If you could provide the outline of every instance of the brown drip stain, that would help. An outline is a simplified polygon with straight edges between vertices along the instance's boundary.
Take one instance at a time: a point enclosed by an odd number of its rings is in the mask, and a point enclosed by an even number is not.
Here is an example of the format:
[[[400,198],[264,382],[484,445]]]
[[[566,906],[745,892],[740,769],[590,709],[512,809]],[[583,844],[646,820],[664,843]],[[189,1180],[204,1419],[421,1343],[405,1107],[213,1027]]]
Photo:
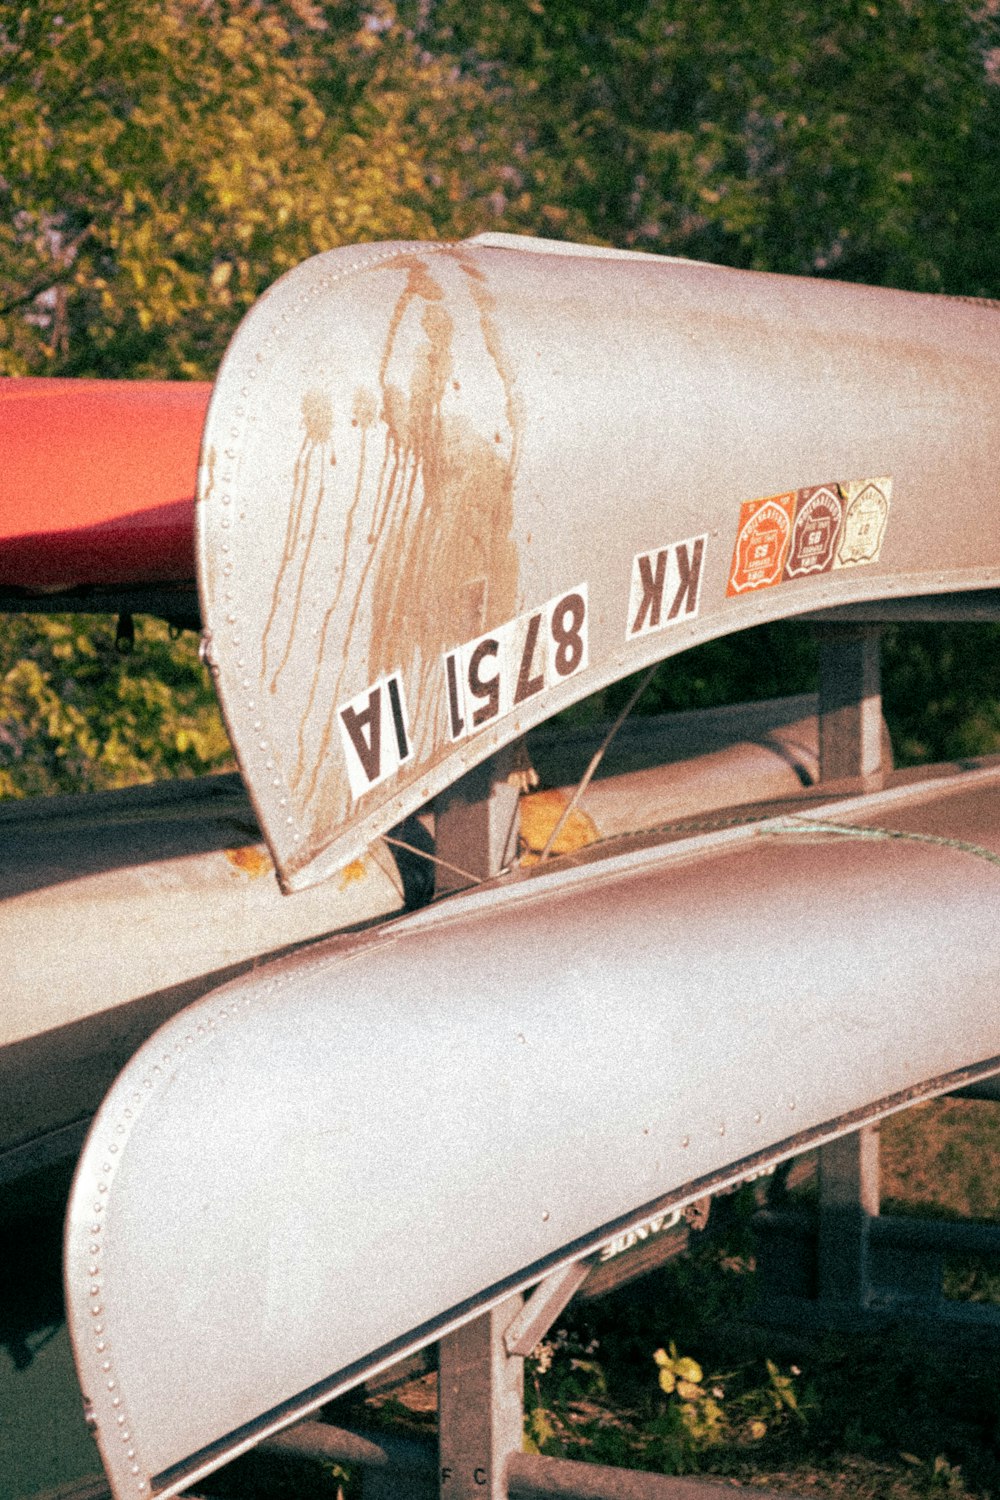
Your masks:
[[[330,398],[325,392],[315,390],[304,393],[301,403],[301,416],[304,434],[294,466],[292,503],[289,508],[284,545],[274,589],[271,607],[264,629],[262,641],[262,678],[271,693],[275,693],[292,650],[300,613],[307,571],[325,496],[325,456],[335,463],[332,447],[333,410]],[[280,625],[284,644],[275,654],[278,658],[275,664],[269,648],[272,631],[276,631],[283,604],[290,604],[289,618]],[[294,564],[297,576],[290,601],[286,601],[286,576]]]
[[[330,558],[331,593],[318,632],[314,674],[300,727],[292,784],[304,802],[315,804],[304,822],[324,827],[343,816],[350,805],[338,751],[335,711],[342,701],[347,665],[357,653],[359,630],[371,620],[367,649],[367,684],[396,669],[402,671],[414,738],[414,770],[444,740],[441,653],[516,616],[519,604],[518,552],[513,537],[513,489],[521,440],[521,409],[496,322],[494,300],[476,265],[459,249],[438,252],[458,265],[469,301],[446,293],[426,259],[410,252],[371,268],[368,275],[405,271],[407,277],[392,309],[378,371],[378,392],[360,388],[354,393],[351,423],[360,430],[358,463],[336,559]],[[287,591],[286,575],[294,562],[296,577],[290,622],[294,626],[323,495],[321,481],[307,516],[314,453],[329,442],[333,417],[322,424],[318,402],[308,412],[303,401],[304,438],[295,469],[295,489],[274,598]],[[480,354],[497,376],[496,410],[483,432],[455,404],[454,396],[470,378],[462,366],[456,319],[462,319],[461,340],[469,346],[469,302]],[[271,680],[275,686],[291,651],[291,629],[282,655],[270,646]],[[333,680],[322,669],[328,645],[338,664]],[[368,510],[368,531],[359,537],[357,521]],[[276,602],[264,637],[275,635]]]

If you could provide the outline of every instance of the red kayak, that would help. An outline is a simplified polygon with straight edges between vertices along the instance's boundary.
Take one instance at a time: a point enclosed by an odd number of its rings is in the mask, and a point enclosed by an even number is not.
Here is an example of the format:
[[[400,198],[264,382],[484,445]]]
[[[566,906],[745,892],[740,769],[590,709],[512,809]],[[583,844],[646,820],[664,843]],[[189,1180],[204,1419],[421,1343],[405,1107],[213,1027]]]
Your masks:
[[[209,383],[25,378],[0,379],[0,589],[49,594],[94,586],[194,583],[194,502],[201,435],[211,388]]]

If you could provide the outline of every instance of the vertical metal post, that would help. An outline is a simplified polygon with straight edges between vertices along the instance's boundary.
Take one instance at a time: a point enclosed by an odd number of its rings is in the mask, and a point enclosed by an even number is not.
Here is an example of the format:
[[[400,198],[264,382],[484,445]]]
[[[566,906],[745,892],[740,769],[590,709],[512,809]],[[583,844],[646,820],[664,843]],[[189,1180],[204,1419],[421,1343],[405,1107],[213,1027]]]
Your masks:
[[[439,1345],[439,1451],[441,1500],[507,1500],[507,1460],[522,1447],[524,1370],[524,1358],[507,1354],[503,1334],[522,1306],[522,1297],[516,1296],[443,1339]]]
[[[876,1123],[821,1147],[819,1153],[819,1294],[821,1298],[865,1307],[871,1299],[868,1227],[880,1208],[879,1159],[879,1127]]]
[[[518,809],[519,791],[507,779],[511,756],[502,751],[468,773],[438,796],[435,802],[435,853],[445,864],[436,865],[436,893],[440,894],[466,887],[470,882],[459,873],[461,869],[478,880],[491,878],[512,861],[517,852],[519,826]]]
[[[874,790],[882,785],[883,774],[881,685],[880,680],[880,627],[876,625],[828,625],[819,627],[820,659],[820,703],[819,707],[820,781],[854,780],[862,790]]]

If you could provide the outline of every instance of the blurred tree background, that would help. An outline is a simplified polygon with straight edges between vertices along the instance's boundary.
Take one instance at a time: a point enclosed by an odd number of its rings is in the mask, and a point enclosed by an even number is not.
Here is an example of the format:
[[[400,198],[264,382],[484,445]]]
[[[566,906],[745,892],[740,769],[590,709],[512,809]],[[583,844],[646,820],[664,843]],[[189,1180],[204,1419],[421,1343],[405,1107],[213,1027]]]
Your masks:
[[[454,238],[486,228],[528,232],[773,270],[977,297],[1000,297],[1000,0],[616,0],[326,0],[9,0],[0,13],[0,373],[210,379],[239,317],[277,276],[310,254],[351,241],[401,237]],[[103,622],[23,617],[0,629],[0,796],[181,775],[227,763],[225,739],[191,640],[173,641],[155,622],[143,627],[134,657],[118,657]],[[887,708],[898,754],[911,760],[1000,749],[999,633],[994,627],[899,628],[886,641]],[[641,707],[691,706],[812,686],[815,650],[804,628],[774,626],[692,652],[664,666]]]

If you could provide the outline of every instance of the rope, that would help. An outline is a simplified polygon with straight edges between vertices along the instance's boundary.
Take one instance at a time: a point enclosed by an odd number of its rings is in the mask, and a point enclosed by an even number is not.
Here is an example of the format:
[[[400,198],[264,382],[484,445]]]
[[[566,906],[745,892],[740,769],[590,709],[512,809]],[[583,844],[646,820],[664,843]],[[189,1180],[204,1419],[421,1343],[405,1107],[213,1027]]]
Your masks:
[[[951,849],[974,855],[1000,867],[1000,854],[972,842],[938,835],[868,826],[833,823],[820,818],[810,819],[803,815],[792,815],[759,831],[764,835],[779,835],[789,833],[828,833],[863,840],[894,840],[913,841]]]
[[[547,861],[552,847],[571,813],[580,801],[599,765],[608,747],[657,670],[658,662],[644,674],[638,685],[609,729],[604,739],[592,758],[572,795],[552,830],[539,856],[539,865]]]
[[[428,851],[420,849],[413,845],[397,837],[387,834],[382,834],[383,841],[416,855],[432,863],[459,875],[473,885],[483,883],[483,877],[474,874]]]

